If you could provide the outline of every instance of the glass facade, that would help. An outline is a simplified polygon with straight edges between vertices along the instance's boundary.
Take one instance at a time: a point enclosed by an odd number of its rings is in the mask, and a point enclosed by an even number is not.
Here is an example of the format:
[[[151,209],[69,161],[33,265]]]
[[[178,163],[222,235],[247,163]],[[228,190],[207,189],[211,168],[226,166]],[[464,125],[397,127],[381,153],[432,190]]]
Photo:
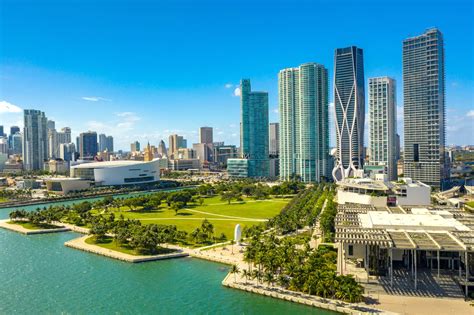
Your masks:
[[[363,152],[364,146],[365,99],[364,75],[363,58],[363,50],[352,45],[351,47],[336,49],[335,54],[334,77],[334,99],[335,112],[337,152],[335,166],[332,173],[335,180],[340,180],[353,175],[356,170],[363,167],[364,156]]]
[[[329,158],[328,102],[328,77],[327,70],[324,66],[314,63],[307,63],[298,67],[281,70],[279,74],[279,100],[280,124],[280,179],[288,180],[295,176],[299,176],[303,182],[318,182],[325,178],[327,179],[330,173]]]
[[[437,29],[429,29],[422,35],[406,39],[403,43],[404,120],[404,171],[406,176],[424,183],[439,187],[443,179],[449,178],[449,168],[445,154],[445,82],[444,59],[444,47],[442,33]]]
[[[241,153],[243,158],[248,160],[248,177],[269,177],[269,130],[268,107],[268,92],[255,92],[251,90],[250,80],[243,79],[240,86],[241,88]]]

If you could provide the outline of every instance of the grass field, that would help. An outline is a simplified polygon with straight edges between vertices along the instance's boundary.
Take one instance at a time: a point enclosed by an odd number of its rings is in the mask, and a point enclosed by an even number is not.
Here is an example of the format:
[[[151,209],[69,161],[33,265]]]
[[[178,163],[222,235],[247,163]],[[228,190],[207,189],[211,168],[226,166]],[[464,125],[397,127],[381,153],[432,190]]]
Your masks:
[[[163,224],[176,225],[179,230],[190,232],[199,227],[204,219],[208,219],[214,226],[216,236],[223,233],[230,239],[236,224],[240,224],[242,227],[249,226],[261,223],[274,216],[280,212],[290,199],[286,199],[274,198],[266,200],[256,200],[245,198],[243,202],[233,202],[229,204],[220,200],[220,196],[205,198],[203,205],[195,204],[190,204],[176,214],[175,211],[167,207],[166,203],[163,202],[159,208],[144,212],[138,211],[132,211],[124,206],[119,209],[110,209],[117,217],[121,214],[126,218],[141,220],[143,224]]]
[[[99,243],[96,243],[96,238],[92,236],[84,240],[87,244],[94,245],[111,250],[131,255],[145,255],[147,254],[140,253],[126,245],[121,246],[116,244],[111,237],[107,237]],[[165,254],[174,252],[177,250],[160,247],[159,247],[157,251],[154,255]]]
[[[9,200],[6,198],[0,197],[0,203],[8,202]]]

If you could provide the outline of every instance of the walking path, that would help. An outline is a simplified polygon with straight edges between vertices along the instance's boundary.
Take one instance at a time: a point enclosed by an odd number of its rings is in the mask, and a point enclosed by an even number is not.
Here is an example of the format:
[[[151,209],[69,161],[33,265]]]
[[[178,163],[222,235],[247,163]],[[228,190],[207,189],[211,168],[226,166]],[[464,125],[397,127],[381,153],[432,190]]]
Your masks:
[[[156,217],[158,218],[141,218],[138,220],[143,221],[149,220],[147,221],[154,220],[198,220],[202,221],[204,219],[222,221],[236,221],[236,219],[231,218],[212,218],[208,217],[190,218],[172,218],[174,217],[168,218],[162,218]],[[241,218],[243,219],[237,219],[239,221],[260,222],[261,222],[260,219],[247,219]]]
[[[240,220],[247,220],[263,222],[268,221],[268,219],[264,219],[250,218],[233,216],[217,214],[207,212],[185,208],[184,210],[197,213],[215,216],[219,217],[223,217],[228,218]]]

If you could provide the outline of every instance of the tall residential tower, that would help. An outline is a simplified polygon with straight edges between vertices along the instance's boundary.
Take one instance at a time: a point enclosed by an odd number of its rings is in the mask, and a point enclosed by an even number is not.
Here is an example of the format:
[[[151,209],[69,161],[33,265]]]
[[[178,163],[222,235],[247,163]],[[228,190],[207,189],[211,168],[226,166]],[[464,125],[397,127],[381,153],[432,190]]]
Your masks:
[[[327,70],[324,66],[314,63],[307,63],[295,68],[284,69],[279,72],[279,101],[280,123],[280,179],[285,180],[298,176],[305,182],[318,182],[329,176],[329,141],[328,118],[328,75]]]
[[[43,169],[43,163],[48,155],[48,138],[47,119],[44,112],[37,110],[24,110],[24,121],[23,146],[23,160],[25,170],[31,171],[32,170],[39,170]]]
[[[269,133],[268,102],[268,93],[252,91],[249,79],[243,79],[240,86],[241,90],[241,153],[243,158],[248,160],[248,177],[269,177]]]
[[[379,77],[377,78],[369,78],[369,144],[370,152],[369,165],[383,166],[390,180],[397,180],[397,134],[396,111],[396,88],[394,79],[387,77]]]
[[[334,97],[336,132],[336,147],[337,151],[336,156],[335,166],[332,173],[334,179],[338,181],[347,177],[354,175],[355,171],[362,168],[364,159],[364,132],[365,110],[364,66],[363,65],[363,50],[354,46],[336,49],[335,53],[334,68]]]
[[[443,34],[437,29],[429,29],[424,34],[404,40],[403,45],[404,121],[404,172],[406,176],[434,186],[440,186],[443,180],[449,176],[449,170],[445,153],[445,79]]]

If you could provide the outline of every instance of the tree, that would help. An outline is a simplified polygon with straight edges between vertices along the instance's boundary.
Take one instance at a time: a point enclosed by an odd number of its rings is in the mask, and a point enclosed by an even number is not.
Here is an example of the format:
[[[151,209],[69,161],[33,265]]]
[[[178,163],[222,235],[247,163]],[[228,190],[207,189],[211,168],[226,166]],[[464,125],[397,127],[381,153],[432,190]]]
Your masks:
[[[95,237],[96,243],[98,243],[102,242],[105,238],[107,231],[107,227],[105,223],[100,216],[99,218],[93,221],[89,233],[93,235]]]
[[[236,276],[239,272],[239,269],[237,265],[232,265],[230,272],[232,274],[234,274],[234,284],[236,281]]]
[[[230,206],[231,201],[235,198],[235,195],[236,197],[235,193],[231,192],[223,192],[221,195],[221,200],[223,201],[227,201]]]

